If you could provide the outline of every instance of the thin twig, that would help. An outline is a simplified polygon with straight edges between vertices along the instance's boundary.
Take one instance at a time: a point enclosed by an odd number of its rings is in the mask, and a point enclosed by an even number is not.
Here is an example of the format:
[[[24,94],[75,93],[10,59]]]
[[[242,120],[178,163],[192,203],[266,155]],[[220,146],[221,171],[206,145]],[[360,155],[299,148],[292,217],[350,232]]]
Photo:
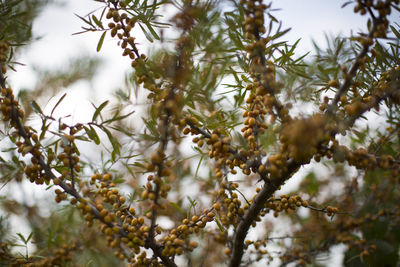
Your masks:
[[[372,43],[367,43],[363,45],[362,49],[358,54],[355,59],[353,64],[348,73],[345,73],[345,77],[344,81],[339,88],[339,89],[336,93],[334,98],[332,102],[328,107],[327,110],[327,114],[329,115],[333,115],[336,109],[342,95],[348,90],[352,83],[352,80],[354,77],[361,64],[362,60],[366,55],[367,54]],[[374,38],[374,35],[377,30],[378,26],[378,22],[380,22],[381,18],[377,19],[373,19],[373,24],[371,29],[369,32],[368,36],[366,38],[370,39]]]
[[[187,122],[187,126],[188,124],[190,127],[198,132],[206,138],[211,138],[211,135],[206,131],[197,126],[191,122]],[[246,162],[247,160],[244,156],[240,155],[237,150],[235,150],[229,143],[229,152],[234,155],[234,157],[238,159],[243,162]]]

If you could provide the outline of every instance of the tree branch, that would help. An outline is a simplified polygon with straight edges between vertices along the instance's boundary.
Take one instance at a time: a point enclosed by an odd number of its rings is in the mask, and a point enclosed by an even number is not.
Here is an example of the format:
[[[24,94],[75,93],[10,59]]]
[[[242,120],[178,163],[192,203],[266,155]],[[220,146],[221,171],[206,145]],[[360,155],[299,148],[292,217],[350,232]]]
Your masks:
[[[230,262],[228,267],[235,267],[240,266],[244,251],[244,240],[252,223],[254,222],[258,215],[261,210],[263,209],[266,202],[272,195],[292,174],[295,171],[300,167],[300,164],[291,159],[287,160],[287,172],[282,175],[280,179],[269,180],[268,177],[260,177],[266,182],[261,190],[257,195],[250,206],[237,227],[236,230],[233,241],[233,248]]]
[[[28,145],[33,145],[30,139],[30,135],[26,131],[24,126],[18,115],[18,111],[13,102],[11,98],[11,113],[10,120],[14,123],[14,127],[18,130],[19,135],[23,138]],[[175,267],[177,266],[172,260],[167,257],[162,255],[162,246],[158,245],[153,239],[146,243],[150,249],[151,248],[155,255],[160,258],[165,266],[171,267]],[[127,237],[128,235],[124,229],[119,225],[111,222],[107,223],[101,215],[97,208],[93,205],[89,203],[86,203],[91,206],[91,212],[93,216],[104,224],[111,228],[116,226],[120,229],[119,234],[123,237]],[[38,161],[38,163],[42,168],[48,177],[53,180],[58,177],[52,172],[51,168],[44,160],[42,155],[36,155],[32,154]],[[83,200],[83,198],[76,189],[70,186],[65,182],[59,179],[59,186],[68,194],[74,197],[78,200]],[[0,70],[0,83],[1,89],[6,89],[6,85],[4,77]]]
[[[195,130],[206,138],[211,138],[211,135],[207,132],[194,124],[191,122],[187,122],[187,126],[188,125],[193,129]],[[235,150],[229,143],[229,152],[234,155],[234,157],[242,161],[242,162],[246,162],[247,160],[244,156],[240,155],[237,150]]]
[[[378,28],[378,25],[381,20],[381,18],[377,18],[379,19],[373,19],[373,24],[371,29],[367,37],[367,42],[363,44],[362,49],[356,57],[354,62],[348,73],[345,73],[345,79],[336,93],[334,98],[332,102],[328,107],[327,110],[327,114],[332,115],[336,109],[337,105],[340,100],[341,96],[348,90],[352,83],[352,79],[353,79],[362,62],[362,60],[366,55],[368,52],[370,47],[373,43],[374,42],[369,43],[368,40],[372,40],[373,37],[374,39],[374,35]]]

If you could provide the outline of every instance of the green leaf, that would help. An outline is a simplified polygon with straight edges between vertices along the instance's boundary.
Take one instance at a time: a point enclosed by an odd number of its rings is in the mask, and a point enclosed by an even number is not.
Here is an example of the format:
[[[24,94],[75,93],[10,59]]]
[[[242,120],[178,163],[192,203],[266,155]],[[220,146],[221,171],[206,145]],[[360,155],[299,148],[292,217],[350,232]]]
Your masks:
[[[98,20],[96,16],[92,15],[92,18],[96,25],[102,29],[104,29],[102,24],[101,21]]]
[[[112,158],[114,162],[115,161],[116,155],[120,155],[120,145],[118,141],[107,128],[103,127],[102,126],[102,130],[106,133],[111,144],[113,148],[112,154]]]
[[[89,129],[88,127],[84,126],[84,128],[89,138],[94,141],[96,145],[99,145],[100,143],[100,139],[95,130],[92,126],[88,126],[91,128]]]
[[[30,103],[35,112],[39,114],[43,114],[43,113],[40,107],[35,101],[31,101]]]
[[[196,200],[194,200],[189,196],[187,196],[188,199],[190,203],[190,205],[189,209],[190,209],[196,206],[197,204]]]
[[[154,120],[149,120],[145,118],[142,118],[142,119],[145,124],[147,128],[154,137],[158,137],[159,134],[157,130],[156,124]]]
[[[61,97],[53,108],[51,112],[51,115],[49,116],[53,116],[53,114],[58,105],[61,103],[66,96],[68,94],[64,93],[65,94]]]
[[[135,162],[129,165],[132,165],[130,166],[138,167],[144,169],[146,169],[146,166],[143,164],[139,162]]]
[[[110,126],[110,128],[114,130],[122,133],[130,137],[134,135],[134,134],[129,128],[127,129],[123,127],[117,126]]]
[[[93,26],[93,25],[91,21],[89,16],[89,20],[85,19],[85,18],[80,16],[76,14],[75,15],[87,24],[91,26]]]
[[[193,177],[197,177],[198,176],[198,172],[201,165],[202,161],[204,157],[204,155],[202,155],[199,161],[195,172],[195,176]]]
[[[130,112],[127,114],[119,116],[115,116],[112,118],[104,121],[103,124],[109,123],[115,121],[122,120],[131,115],[134,113],[135,113],[135,111],[131,111],[133,112]]]
[[[217,220],[219,219],[215,217],[215,219],[214,219],[221,232],[225,232],[225,230],[223,226],[219,220]]]
[[[150,23],[145,23],[150,32],[156,40],[160,40],[160,37],[159,36],[151,25]]]
[[[17,165],[21,164],[20,163],[17,157],[14,155],[12,158],[13,163],[15,163]]]
[[[33,233],[34,232],[31,232],[28,237],[27,240],[28,243],[32,237]]]
[[[18,148],[14,147],[9,147],[11,148],[3,149],[2,148],[1,152],[7,152],[14,151]]]
[[[100,51],[103,44],[106,33],[106,31],[104,31],[100,38],[98,43],[97,46],[96,51],[98,52]]]
[[[112,162],[115,162],[116,160],[116,153],[114,149],[111,154],[111,158]]]
[[[148,41],[152,42],[154,41],[150,34],[147,32],[141,24],[139,24],[139,25],[143,32],[145,36],[148,40]]]
[[[348,1],[346,2],[343,4],[342,4],[341,8],[343,8],[352,3],[354,2],[352,1]]]
[[[53,184],[48,186],[45,188],[46,191],[50,189],[55,185]]]
[[[41,132],[39,139],[39,140],[43,140],[48,129],[51,123],[48,123],[46,126],[46,120],[44,119],[42,123]]]
[[[96,109],[93,115],[92,120],[93,121],[95,121],[104,107],[110,102],[108,100],[104,102],[97,108],[95,107]]]
[[[192,208],[196,208],[194,207],[198,204],[197,203],[194,199],[193,201],[190,196],[187,196],[188,199],[190,203],[190,205],[187,212],[187,217],[190,217],[191,211]]]
[[[17,233],[17,234],[23,243],[26,244],[28,243],[28,240],[24,238],[24,237],[21,233]]]
[[[400,39],[400,32],[397,30],[392,26],[390,26],[391,29],[398,39]]]
[[[148,209],[144,211],[143,214],[145,215],[150,212],[152,211],[152,209]]]
[[[113,179],[113,182],[116,184],[121,184],[125,182],[126,180],[122,178],[115,178],[117,179]]]
[[[175,208],[181,213],[183,213],[182,209],[179,207],[179,205],[173,202],[170,202],[171,205]]]

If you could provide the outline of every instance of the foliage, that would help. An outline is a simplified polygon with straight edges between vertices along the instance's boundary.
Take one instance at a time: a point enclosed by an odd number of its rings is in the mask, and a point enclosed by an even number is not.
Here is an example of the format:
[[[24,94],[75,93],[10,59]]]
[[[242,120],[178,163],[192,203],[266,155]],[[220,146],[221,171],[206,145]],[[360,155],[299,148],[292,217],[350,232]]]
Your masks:
[[[2,53],[0,61],[8,63],[9,68],[16,63],[12,61],[14,54],[15,48],[20,46],[31,40],[32,36],[32,23],[42,8],[52,0],[0,0],[0,38],[7,46],[6,53]]]
[[[37,202],[33,206],[5,194],[1,201],[3,212],[26,218],[32,231],[28,236],[11,234],[3,216],[0,222],[0,264],[14,266],[105,266],[119,265],[140,266],[204,266],[267,264],[322,264],[332,248],[341,245],[345,248],[343,266],[395,266],[399,264],[400,229],[399,181],[400,25],[388,21],[389,14],[400,11],[399,0],[374,1],[370,0],[347,1],[342,8],[354,7],[354,12],[368,16],[368,32],[348,37],[328,38],[328,48],[322,49],[316,45],[313,54],[296,56],[297,43],[289,44],[281,38],[287,31],[274,16],[272,5],[250,0],[233,1],[196,1],[98,0],[104,7],[81,18],[84,32],[98,32],[99,40],[96,50],[100,52],[104,41],[109,36],[117,40],[123,55],[131,59],[132,72],[126,82],[126,88],[116,91],[116,98],[94,105],[92,120],[74,123],[55,116],[55,111],[66,98],[61,96],[50,112],[44,112],[39,99],[81,79],[92,79],[98,65],[96,60],[72,61],[71,66],[81,66],[73,71],[46,71],[32,95],[22,90],[17,97],[5,77],[14,57],[13,48],[31,38],[30,24],[37,13],[19,17],[17,11],[29,2],[1,0],[0,45],[2,72],[0,77],[2,122],[6,156],[0,158],[1,182],[6,186],[30,183],[45,185],[47,191],[54,192],[57,205]],[[147,56],[135,36],[142,34],[155,50]],[[284,195],[286,182],[301,177],[299,187]],[[84,148],[91,144],[102,160],[93,160],[93,155]],[[163,17],[163,7],[174,13],[171,19]],[[37,11],[44,1],[30,1]],[[44,216],[40,210],[46,210],[50,215]],[[21,29],[10,25],[26,25]],[[283,222],[290,226],[281,230]],[[384,122],[375,121],[379,116]]]

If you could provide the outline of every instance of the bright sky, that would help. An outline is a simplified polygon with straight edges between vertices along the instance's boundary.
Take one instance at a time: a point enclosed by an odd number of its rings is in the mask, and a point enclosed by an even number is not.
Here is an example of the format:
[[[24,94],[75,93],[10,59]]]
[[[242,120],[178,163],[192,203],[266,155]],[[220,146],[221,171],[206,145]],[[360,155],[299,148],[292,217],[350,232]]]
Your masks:
[[[69,58],[78,55],[98,55],[106,61],[93,86],[100,92],[107,92],[122,85],[124,76],[129,67],[129,59],[121,57],[121,50],[114,40],[106,39],[100,53],[96,53],[96,48],[100,33],[88,33],[77,35],[71,34],[81,30],[83,22],[74,15],[74,13],[82,16],[100,7],[102,4],[94,1],[70,0],[61,5],[51,5],[43,11],[41,15],[34,25],[33,32],[38,36],[42,36],[41,40],[37,41],[22,54],[19,60],[28,66],[18,68],[18,72],[12,76],[13,87],[30,87],[35,80],[30,69],[34,65],[43,67],[60,66]],[[366,18],[353,14],[351,5],[341,10],[342,0],[331,1],[325,0],[279,0],[273,2],[273,7],[282,9],[273,13],[277,18],[283,21],[283,28],[291,27],[292,31],[287,34],[286,39],[293,42],[299,38],[303,38],[300,44],[301,52],[308,51],[312,48],[311,43],[311,38],[316,39],[318,43],[324,44],[324,32],[335,34],[343,33],[347,35],[353,30],[365,29],[365,22]]]
[[[79,121],[86,121],[90,119],[92,112],[90,102],[98,104],[110,98],[110,94],[119,87],[123,86],[125,76],[131,68],[129,58],[121,56],[122,51],[112,39],[107,35],[100,53],[95,52],[101,33],[86,33],[78,35],[71,35],[80,31],[84,24],[75,14],[82,16],[101,7],[101,3],[94,1],[71,0],[67,1],[56,0],[57,4],[49,5],[35,22],[33,28],[34,35],[43,37],[31,45],[21,54],[18,60],[27,66],[17,66],[17,73],[9,74],[12,85],[15,89],[22,88],[32,88],[35,83],[36,79],[32,71],[32,66],[38,66],[44,68],[58,68],[67,63],[69,58],[84,55],[98,56],[103,60],[104,64],[92,83],[79,82],[67,89],[67,97],[59,109],[64,109],[63,105],[67,105],[67,112],[75,118],[79,117]],[[300,0],[278,0],[273,2],[272,8],[281,9],[273,12],[276,18],[283,21],[283,28],[293,28],[283,39],[293,43],[298,39],[302,38],[298,48],[299,55],[312,50],[311,39],[315,39],[320,44],[325,45],[324,33],[349,35],[351,30],[357,31],[365,28],[366,17],[354,14],[352,5],[342,9],[343,0]],[[51,99],[46,108],[50,110],[63,92]],[[140,35],[135,37],[143,44],[148,42]],[[147,52],[146,46],[138,46],[142,51]]]
[[[353,12],[353,5],[349,5],[341,9],[342,4],[347,1],[341,0],[304,0],[300,1],[290,0],[279,0],[277,1],[273,1],[273,7],[280,8],[282,9],[276,13],[278,18],[282,20],[285,27],[291,27],[292,31],[288,35],[292,41],[302,37],[302,47],[300,48],[307,50],[312,49],[311,42],[311,38],[315,39],[320,44],[324,44],[325,40],[324,33],[336,35],[341,34],[345,36],[349,36],[351,31],[355,33],[361,30],[366,31],[366,26],[367,16],[361,16]]]

